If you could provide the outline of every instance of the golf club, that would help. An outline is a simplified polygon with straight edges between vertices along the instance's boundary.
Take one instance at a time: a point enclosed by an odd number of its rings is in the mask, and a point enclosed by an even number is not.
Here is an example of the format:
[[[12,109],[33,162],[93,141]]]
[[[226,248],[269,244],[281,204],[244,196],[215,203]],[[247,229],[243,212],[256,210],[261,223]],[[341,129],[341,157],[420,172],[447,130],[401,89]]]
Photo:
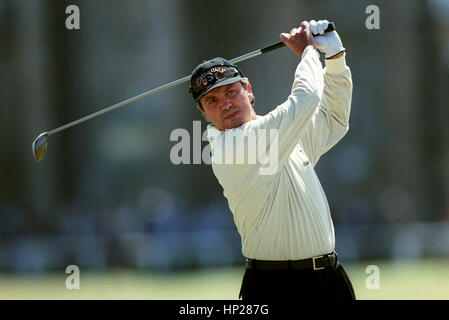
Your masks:
[[[184,77],[133,97],[118,103],[72,122],[50,131],[41,133],[34,141],[32,144],[32,149],[33,155],[36,161],[41,161],[46,154],[47,148],[48,137],[62,131],[109,112],[146,97],[186,82],[190,80],[190,75]],[[260,49],[258,49],[230,60],[231,63],[235,64],[269,52],[285,46],[284,42],[279,42]],[[328,27],[324,32],[330,32],[336,29],[333,22],[330,22]]]

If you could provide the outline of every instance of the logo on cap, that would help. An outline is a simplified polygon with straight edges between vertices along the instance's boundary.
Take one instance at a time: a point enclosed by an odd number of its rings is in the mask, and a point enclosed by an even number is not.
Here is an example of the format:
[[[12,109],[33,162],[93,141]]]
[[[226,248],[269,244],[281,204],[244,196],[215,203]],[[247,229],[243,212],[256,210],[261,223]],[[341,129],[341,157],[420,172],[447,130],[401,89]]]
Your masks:
[[[189,91],[192,95],[194,100],[197,101],[207,93],[219,85],[219,83],[229,79],[235,78],[237,82],[243,75],[237,67],[225,59],[221,58],[215,58],[204,62],[195,68],[195,69],[192,73]]]

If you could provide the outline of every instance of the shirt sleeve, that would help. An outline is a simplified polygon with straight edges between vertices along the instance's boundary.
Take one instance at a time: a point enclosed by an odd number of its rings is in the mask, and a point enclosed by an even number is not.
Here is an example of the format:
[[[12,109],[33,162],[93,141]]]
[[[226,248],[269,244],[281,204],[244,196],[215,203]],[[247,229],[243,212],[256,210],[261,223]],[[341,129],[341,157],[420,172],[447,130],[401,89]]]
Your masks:
[[[295,72],[294,81],[291,92],[287,100],[266,115],[248,123],[247,129],[266,129],[272,133],[273,129],[276,133],[276,140],[269,140],[266,146],[267,152],[276,141],[279,168],[284,164],[304,133],[315,112],[318,108],[322,96],[323,88],[323,76],[322,65],[319,59],[319,54],[312,46],[308,46],[304,51],[301,60]]]
[[[323,71],[324,75],[324,89],[322,98],[319,108],[317,108],[302,137],[300,143],[311,163],[314,167],[321,156],[331,148],[346,134],[349,129],[349,120],[352,96],[352,79],[350,70],[345,61],[345,54],[341,57],[336,59],[326,60],[326,67]]]

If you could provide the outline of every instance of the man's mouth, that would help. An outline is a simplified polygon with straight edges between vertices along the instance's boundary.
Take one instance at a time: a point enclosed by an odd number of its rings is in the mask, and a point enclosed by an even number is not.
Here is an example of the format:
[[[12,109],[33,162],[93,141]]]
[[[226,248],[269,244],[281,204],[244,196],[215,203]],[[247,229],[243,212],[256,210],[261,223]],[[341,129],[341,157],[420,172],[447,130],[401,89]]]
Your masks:
[[[236,115],[239,111],[240,110],[237,109],[230,111],[227,113],[226,114],[224,118],[224,119],[228,119]]]

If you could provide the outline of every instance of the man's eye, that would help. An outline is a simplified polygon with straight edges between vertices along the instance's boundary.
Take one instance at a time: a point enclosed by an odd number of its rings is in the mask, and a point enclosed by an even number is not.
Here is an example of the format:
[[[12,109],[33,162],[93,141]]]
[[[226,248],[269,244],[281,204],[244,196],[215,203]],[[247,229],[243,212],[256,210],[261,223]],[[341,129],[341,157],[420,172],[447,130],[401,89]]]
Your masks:
[[[231,95],[235,93],[235,90],[229,90],[228,93],[228,95]]]

